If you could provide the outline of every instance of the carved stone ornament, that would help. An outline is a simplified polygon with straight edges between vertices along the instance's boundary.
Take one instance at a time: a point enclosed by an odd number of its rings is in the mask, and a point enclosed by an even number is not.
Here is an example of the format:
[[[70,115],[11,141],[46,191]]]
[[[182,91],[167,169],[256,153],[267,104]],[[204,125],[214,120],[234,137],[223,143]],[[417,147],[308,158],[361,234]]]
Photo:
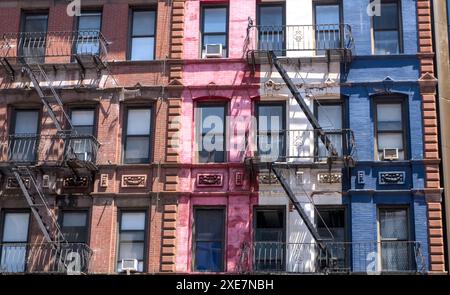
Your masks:
[[[146,187],[147,179],[147,175],[123,175],[122,178],[121,183],[121,187]]]
[[[86,188],[88,185],[89,181],[87,176],[82,176],[78,177],[74,176],[68,176],[70,177],[65,177],[63,181],[63,187],[66,188]]]
[[[223,174],[197,174],[197,186],[200,187],[219,187],[223,186]]]
[[[318,173],[317,177],[319,183],[327,184],[340,183],[342,182],[342,174],[340,173],[330,173],[327,172],[323,173]]]
[[[404,184],[405,182],[405,172],[379,172],[379,184]]]

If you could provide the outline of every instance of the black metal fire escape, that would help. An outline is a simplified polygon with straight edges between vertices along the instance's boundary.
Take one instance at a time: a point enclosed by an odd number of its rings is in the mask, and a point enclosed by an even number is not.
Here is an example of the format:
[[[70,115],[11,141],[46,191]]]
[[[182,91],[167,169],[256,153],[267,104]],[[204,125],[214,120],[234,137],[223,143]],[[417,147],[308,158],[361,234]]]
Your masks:
[[[81,73],[79,77],[84,78],[86,68],[79,61],[86,58],[89,54],[85,54],[80,58],[77,54],[73,55],[72,49],[84,40],[77,32],[68,32],[67,37],[58,36],[62,45],[67,41],[71,45],[69,49],[70,53],[62,51],[57,48],[53,54],[49,47],[51,43],[46,34],[42,42],[35,42],[42,45],[43,50],[30,51],[43,55],[37,56],[23,54],[20,44],[31,44],[30,40],[24,42],[23,38],[37,38],[29,35],[20,33],[16,36],[4,36],[0,48],[4,54],[0,57],[1,65],[13,81],[16,77],[15,72],[19,70],[27,75],[41,100],[49,116],[55,125],[57,132],[55,137],[62,140],[64,148],[63,158],[56,167],[69,168],[75,178],[79,178],[78,168],[85,168],[91,173],[97,169],[94,162],[96,158],[79,160],[71,149],[74,141],[77,137],[77,133],[74,129],[70,118],[64,109],[63,103],[54,85],[54,81],[49,76],[43,68],[46,56],[71,56],[79,64]],[[56,251],[60,266],[65,269],[67,268],[64,255],[68,245],[66,238],[62,232],[57,219],[44,193],[41,185],[37,180],[34,164],[21,161],[16,161],[14,159],[9,162],[10,172],[14,177],[28,204],[46,241]],[[98,62],[100,52],[91,54],[97,73],[105,68],[105,62]],[[104,41],[100,32],[96,33],[98,43]],[[18,44],[20,48],[16,48],[17,52],[11,54],[11,48]],[[107,50],[104,42],[102,49]],[[41,156],[37,151],[37,159]],[[57,112],[60,112],[62,116],[58,116]],[[36,143],[39,147],[39,138]],[[88,41],[92,43],[92,37]],[[10,145],[14,144],[10,140]],[[15,149],[10,147],[10,151]]]
[[[267,61],[270,65],[275,67],[304,114],[316,133],[317,138],[322,142],[328,153],[327,161],[327,165],[330,172],[334,161],[338,159],[338,153],[328,135],[320,125],[318,120],[309,107],[297,87],[289,76],[282,63],[275,52],[280,52],[287,51],[286,48],[270,48],[274,43],[267,41],[270,36],[277,42],[286,36],[280,36],[278,32],[270,33],[270,28],[260,28],[256,26],[250,21],[247,33],[250,34],[252,28],[256,29],[255,35],[258,41],[259,37],[265,37],[266,44],[261,45],[257,42],[257,49],[247,53],[247,60],[251,63],[252,69],[256,69],[255,64],[258,57],[262,61]],[[325,257],[325,264],[318,266],[325,270],[329,270],[333,268],[333,260],[331,251],[323,241],[320,236],[315,225],[311,221],[306,212],[297,198],[288,181],[282,173],[291,166],[285,162],[273,161],[268,164],[269,173],[273,172],[288,197]],[[349,42],[350,43],[343,45],[343,40],[340,43],[342,47],[337,50],[345,63],[349,62],[348,57],[349,56],[348,49],[353,43],[351,36],[351,30]],[[320,50],[316,47],[308,48],[295,44],[299,47],[292,48],[293,51],[304,50]],[[353,162],[352,156],[345,156],[343,161],[345,166]],[[325,50],[328,61],[330,52],[329,50]],[[340,30],[344,31],[345,26],[338,25]],[[311,204],[314,209],[314,204],[308,195]],[[250,159],[250,166],[255,163]],[[343,38],[343,34],[339,34],[341,39]],[[318,28],[313,28],[313,30],[318,30]],[[255,176],[252,168],[252,174]],[[261,36],[259,30],[261,30]]]

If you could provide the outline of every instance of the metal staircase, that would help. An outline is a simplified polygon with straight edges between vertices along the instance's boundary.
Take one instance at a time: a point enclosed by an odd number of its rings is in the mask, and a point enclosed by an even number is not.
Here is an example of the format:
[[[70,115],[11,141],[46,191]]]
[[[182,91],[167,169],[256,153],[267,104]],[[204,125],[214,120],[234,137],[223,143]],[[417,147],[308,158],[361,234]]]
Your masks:
[[[53,121],[58,131],[58,132],[62,132],[65,125],[61,120],[59,120],[54,109],[55,102],[59,106],[59,110],[62,112],[64,120],[66,121],[67,127],[64,131],[71,132],[73,128],[70,118],[66,112],[65,112],[63,104],[58,94],[53,85],[53,80],[51,80],[43,69],[38,63],[34,64],[30,64],[25,61],[25,59],[22,59],[23,66],[22,71],[26,72],[32,82],[35,89],[40,97],[42,102],[46,108],[49,115]],[[46,87],[42,87],[41,82],[47,83]]]

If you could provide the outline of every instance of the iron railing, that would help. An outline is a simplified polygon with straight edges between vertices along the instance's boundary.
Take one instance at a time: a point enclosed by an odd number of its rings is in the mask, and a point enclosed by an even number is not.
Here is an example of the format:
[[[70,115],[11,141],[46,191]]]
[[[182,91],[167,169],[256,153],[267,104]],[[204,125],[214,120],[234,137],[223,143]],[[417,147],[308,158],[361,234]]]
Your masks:
[[[107,55],[108,43],[101,32],[97,30],[85,30],[81,31],[47,32],[30,32],[6,33],[0,36],[0,57],[24,59],[29,63],[42,63],[46,57],[83,56],[94,56],[99,57],[102,61]]]
[[[425,273],[426,266],[420,242],[414,241],[369,241],[367,242],[323,242],[326,246],[324,250],[316,243],[295,243],[273,242],[255,242],[250,245],[243,245],[237,271],[244,272],[278,273],[282,272],[293,273],[329,273],[333,272],[356,273]]]
[[[338,154],[337,156],[332,156],[337,160],[342,160],[349,156],[353,157],[356,152],[356,145],[353,131],[349,129],[340,129],[338,130],[285,130],[265,132],[260,130],[257,135],[257,150],[256,155],[261,162],[271,162],[275,161],[290,162],[311,162],[326,162],[331,155],[319,137],[320,132],[324,132],[331,141]]]
[[[50,163],[63,163],[67,161],[75,160],[84,162],[95,163],[100,145],[94,136],[90,135],[83,135],[59,133],[53,135],[31,134],[14,134],[9,136],[8,155],[8,161],[16,163],[31,163],[35,164]]]
[[[58,249],[54,244],[48,243],[31,244],[25,243],[5,243],[0,243],[0,273],[57,273],[78,274],[87,273],[89,270],[89,265],[92,254],[92,250],[85,244],[81,243],[73,243],[61,244]]]
[[[294,51],[313,51],[318,52],[328,50],[341,50],[339,49],[352,50],[354,47],[354,43],[351,26],[346,24],[322,24],[320,25],[274,25],[270,26],[258,25],[249,25],[248,30],[249,38],[255,38],[254,46],[255,51],[273,51],[278,55],[286,55],[287,52]]]

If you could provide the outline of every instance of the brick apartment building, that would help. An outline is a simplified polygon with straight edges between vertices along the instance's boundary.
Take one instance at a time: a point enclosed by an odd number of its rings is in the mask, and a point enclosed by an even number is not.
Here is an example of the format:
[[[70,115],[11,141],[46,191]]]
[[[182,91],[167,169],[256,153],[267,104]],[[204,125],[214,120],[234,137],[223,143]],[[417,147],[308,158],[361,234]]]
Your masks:
[[[368,15],[365,1],[277,0],[81,0],[81,13],[71,17],[66,10],[70,1],[56,0],[0,1],[0,242],[0,272],[45,272],[120,273],[127,269],[145,273],[250,272],[306,273],[337,272],[359,272],[441,273],[445,272],[435,93],[430,6],[429,0],[381,0],[381,16]],[[214,149],[204,148],[212,133]],[[265,141],[269,142],[269,150],[261,149]],[[209,119],[218,118],[223,125]]]
[[[5,271],[58,271],[62,268],[57,262],[46,265],[32,262],[38,258],[53,259],[53,251],[75,250],[83,271],[94,273],[113,273],[120,270],[122,257],[137,258],[137,270],[148,272],[173,271],[175,262],[176,182],[176,168],[172,165],[178,161],[178,154],[166,144],[175,137],[179,126],[169,120],[178,114],[180,103],[177,79],[181,78],[177,60],[181,59],[179,31],[182,2],[161,0],[115,1],[81,0],[81,15],[70,16],[67,12],[68,1],[0,1],[1,66],[0,88],[1,136],[2,145],[0,154],[2,182],[0,204],[2,230],[1,239]],[[29,195],[28,202],[24,196],[27,191]]]

